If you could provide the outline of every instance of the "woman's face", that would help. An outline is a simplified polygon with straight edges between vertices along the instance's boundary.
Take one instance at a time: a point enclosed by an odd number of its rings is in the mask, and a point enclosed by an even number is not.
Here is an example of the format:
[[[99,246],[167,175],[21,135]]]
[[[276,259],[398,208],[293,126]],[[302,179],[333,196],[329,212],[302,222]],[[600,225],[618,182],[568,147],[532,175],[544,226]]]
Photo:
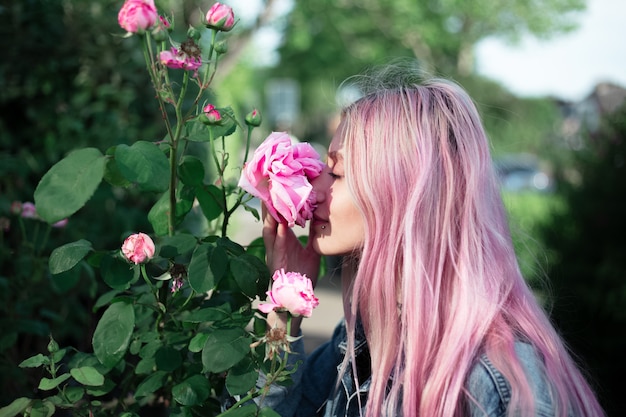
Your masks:
[[[314,213],[311,225],[312,231],[312,244],[315,251],[322,255],[345,255],[361,248],[364,240],[364,224],[362,216],[356,207],[348,190],[348,186],[345,178],[343,152],[341,140],[336,133],[329,147],[327,163],[322,172],[312,183],[313,188],[316,194],[317,206]]]

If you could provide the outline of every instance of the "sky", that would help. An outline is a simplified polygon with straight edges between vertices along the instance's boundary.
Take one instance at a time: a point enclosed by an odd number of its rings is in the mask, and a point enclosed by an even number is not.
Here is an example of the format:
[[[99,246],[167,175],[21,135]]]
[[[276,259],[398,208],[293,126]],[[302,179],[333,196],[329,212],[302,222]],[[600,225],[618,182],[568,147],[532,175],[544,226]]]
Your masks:
[[[476,50],[476,68],[478,73],[498,81],[518,96],[525,97],[551,96],[566,100],[578,101],[590,94],[597,83],[607,81],[626,87],[626,0],[587,0],[587,9],[576,17],[579,25],[575,31],[565,34],[558,35],[549,40],[538,40],[529,36],[524,38],[516,45],[510,45],[495,39],[487,39],[478,44]],[[259,5],[259,0],[231,0],[230,2],[243,19],[252,18]],[[261,45],[277,44],[281,36],[271,30],[266,30],[259,34],[257,42]],[[277,15],[287,13],[291,6],[291,0],[277,0]],[[270,52],[265,52],[262,56],[271,61],[277,58]]]
[[[626,0],[588,0],[586,11],[581,14],[578,20],[580,24],[576,31],[564,34],[547,41],[526,37],[519,45],[513,46],[491,39],[481,42],[476,49],[477,72],[498,81],[517,95],[525,97],[552,96],[567,100],[578,101],[590,94],[597,83],[607,81],[626,87]]]

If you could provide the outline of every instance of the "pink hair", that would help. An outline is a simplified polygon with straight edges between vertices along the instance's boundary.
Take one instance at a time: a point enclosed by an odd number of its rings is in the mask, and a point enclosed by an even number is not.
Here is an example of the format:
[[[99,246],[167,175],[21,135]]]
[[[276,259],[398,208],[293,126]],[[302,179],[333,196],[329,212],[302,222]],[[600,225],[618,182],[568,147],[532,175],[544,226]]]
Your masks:
[[[518,267],[496,178],[493,171],[487,139],[475,106],[463,89],[448,80],[432,80],[423,83],[383,89],[367,95],[345,109],[339,129],[343,139],[346,177],[357,206],[365,219],[365,240],[351,285],[344,287],[349,338],[345,369],[354,345],[353,335],[357,313],[361,317],[366,333],[372,361],[372,383],[366,408],[368,416],[393,415],[401,408],[405,416],[462,416],[472,400],[466,390],[466,380],[479,354],[485,352],[513,387],[508,415],[533,415],[534,398],[514,350],[514,342],[519,339],[530,343],[544,360],[553,400],[559,416],[566,416],[570,410],[576,415],[604,415],[594,395],[541,307],[526,284]]]

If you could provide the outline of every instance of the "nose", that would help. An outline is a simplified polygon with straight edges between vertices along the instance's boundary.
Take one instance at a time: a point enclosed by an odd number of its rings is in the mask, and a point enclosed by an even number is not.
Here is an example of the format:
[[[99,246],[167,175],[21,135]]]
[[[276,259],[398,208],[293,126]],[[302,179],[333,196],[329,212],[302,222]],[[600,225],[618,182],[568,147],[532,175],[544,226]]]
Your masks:
[[[316,202],[319,203],[323,202],[326,198],[328,190],[330,186],[332,179],[329,174],[329,170],[328,166],[325,166],[319,176],[312,180],[311,183],[313,190],[315,193]]]

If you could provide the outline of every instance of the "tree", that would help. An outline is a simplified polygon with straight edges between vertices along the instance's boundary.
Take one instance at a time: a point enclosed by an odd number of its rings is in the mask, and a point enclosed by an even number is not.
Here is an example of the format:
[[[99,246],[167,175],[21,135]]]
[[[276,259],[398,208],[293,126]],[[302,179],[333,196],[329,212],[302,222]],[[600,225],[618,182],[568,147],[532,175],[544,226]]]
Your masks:
[[[624,180],[626,165],[626,105],[607,118],[603,129],[598,133],[590,135],[587,148],[577,154],[576,165],[581,182],[576,184],[563,181],[560,193],[565,202],[561,210],[553,214],[551,222],[544,227],[543,236],[552,258],[549,275],[554,295],[553,317],[574,351],[581,356],[597,384],[599,395],[608,415],[619,415],[626,407],[626,402],[622,393],[623,376],[626,371],[626,360],[623,353],[626,349],[626,336],[623,330],[626,325],[626,281],[623,276],[626,269],[626,244],[624,238],[626,234],[626,184]]]

